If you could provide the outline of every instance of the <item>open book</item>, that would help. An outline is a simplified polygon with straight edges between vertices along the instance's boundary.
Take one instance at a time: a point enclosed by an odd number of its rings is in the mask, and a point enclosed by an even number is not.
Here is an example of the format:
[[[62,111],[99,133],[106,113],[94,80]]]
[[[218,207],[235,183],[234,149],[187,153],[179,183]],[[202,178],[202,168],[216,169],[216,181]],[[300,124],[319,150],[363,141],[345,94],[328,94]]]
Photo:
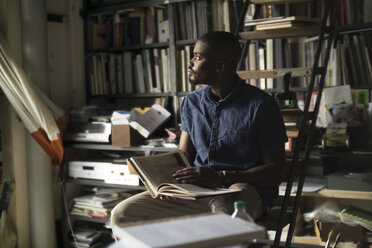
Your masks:
[[[127,159],[127,163],[131,171],[139,175],[140,178],[150,193],[154,198],[160,195],[169,196],[184,199],[195,199],[198,197],[203,197],[236,192],[241,190],[234,189],[218,188],[206,188],[195,185],[178,183],[175,180],[172,176],[176,171],[187,166],[191,166],[182,151],[174,151],[172,152],[149,156],[135,156]]]
[[[264,228],[252,222],[248,222],[238,218],[231,218],[231,216],[226,214],[202,214],[204,215],[185,216],[173,218],[148,221],[140,223],[137,222],[132,225],[121,227],[116,227],[115,232],[120,241],[109,248],[123,248],[127,247],[146,248],[175,248],[198,247],[222,247],[239,244],[248,243],[257,238],[264,238],[266,233]]]

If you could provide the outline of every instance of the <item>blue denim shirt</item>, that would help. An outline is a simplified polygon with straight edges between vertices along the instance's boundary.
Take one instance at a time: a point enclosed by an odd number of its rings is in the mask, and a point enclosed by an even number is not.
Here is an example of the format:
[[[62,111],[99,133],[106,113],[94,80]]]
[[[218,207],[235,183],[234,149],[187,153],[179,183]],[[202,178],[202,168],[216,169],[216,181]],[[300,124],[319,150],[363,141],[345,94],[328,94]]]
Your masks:
[[[187,95],[181,105],[181,130],[188,132],[197,152],[194,163],[197,166],[208,167],[215,170],[245,170],[263,164],[262,154],[264,149],[287,142],[287,137],[281,113],[279,108],[274,98],[263,91],[253,86],[247,84],[243,81],[239,81],[229,95],[223,99],[218,101],[213,95],[209,86],[205,86]],[[256,187],[263,199],[264,207],[270,205],[277,194],[277,187]]]

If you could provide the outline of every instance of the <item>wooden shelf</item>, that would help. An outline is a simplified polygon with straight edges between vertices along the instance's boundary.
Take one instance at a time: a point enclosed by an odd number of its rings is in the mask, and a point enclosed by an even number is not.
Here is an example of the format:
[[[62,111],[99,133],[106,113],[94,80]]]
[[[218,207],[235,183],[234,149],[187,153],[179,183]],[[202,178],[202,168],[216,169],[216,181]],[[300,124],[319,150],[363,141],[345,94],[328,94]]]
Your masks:
[[[147,145],[132,147],[115,147],[110,144],[106,144],[88,143],[68,143],[64,144],[65,147],[69,147],[77,149],[83,149],[98,150],[125,151],[141,151],[148,152],[146,151],[155,152],[167,152],[176,150],[177,148],[160,147]]]
[[[106,14],[114,13],[118,10],[133,8],[140,8],[147,7],[155,5],[168,4],[172,2],[175,2],[175,0],[157,0],[135,1],[128,1],[124,3],[123,2],[122,0],[112,0],[105,3],[91,4],[88,7],[88,11],[86,11],[85,15]]]
[[[70,217],[72,221],[76,221],[79,220],[91,222],[98,223],[102,223],[104,224],[109,222],[111,220],[107,219],[103,219],[90,217],[85,216],[75,215],[71,214]]]
[[[372,30],[372,22],[366,22],[368,23],[352,24],[344,25],[340,25],[335,28],[335,32],[342,34],[349,33],[354,33],[359,32],[368,31]]]
[[[322,189],[316,192],[302,192],[302,196],[311,197],[321,197],[328,198],[347,199],[370,200],[372,200],[372,192],[364,191],[360,191],[342,190],[326,189]],[[285,190],[279,190],[279,195],[282,196],[285,194]],[[292,196],[295,196],[295,192],[291,193]]]
[[[197,40],[178,40],[177,42],[176,40],[176,45],[178,46],[193,45],[195,44]]]
[[[104,181],[88,179],[78,179],[68,178],[67,177],[66,182],[79,184],[82,185],[97,186],[115,188],[129,189],[136,190],[146,190],[145,186],[140,186],[142,185],[136,186],[129,185],[113,184],[105,183]]]
[[[172,94],[170,93],[135,93],[131,94],[126,94],[108,95],[99,95],[91,96],[92,100],[94,98],[150,98],[157,97],[172,96]]]
[[[293,3],[297,3],[313,1],[315,0],[251,0],[251,3],[256,4],[266,5],[275,4],[282,4]]]
[[[88,56],[92,54],[100,53],[115,52],[131,51],[135,50],[139,50],[155,48],[161,48],[168,47],[169,44],[167,43],[152,43],[150,44],[142,44],[130,45],[118,47],[113,47],[98,49],[89,49],[88,52],[89,53]]]
[[[306,77],[311,76],[311,68],[284,68],[282,69],[259,70],[241,71],[237,72],[241,79],[252,79],[271,78],[275,78],[282,77],[287,73],[291,72],[292,73],[292,77]]]
[[[372,192],[364,191],[358,191],[342,190],[338,190],[324,189],[317,192],[305,192],[304,191],[303,196],[316,197],[336,198],[343,199],[351,199],[368,200],[372,200]]]
[[[319,35],[320,31],[320,27],[317,25],[312,25],[310,26],[306,26],[299,28],[298,27],[294,28],[286,28],[269,30],[257,31],[240,32],[239,34],[242,39],[249,40],[271,39],[276,38],[281,38],[302,37],[307,37],[312,36]]]

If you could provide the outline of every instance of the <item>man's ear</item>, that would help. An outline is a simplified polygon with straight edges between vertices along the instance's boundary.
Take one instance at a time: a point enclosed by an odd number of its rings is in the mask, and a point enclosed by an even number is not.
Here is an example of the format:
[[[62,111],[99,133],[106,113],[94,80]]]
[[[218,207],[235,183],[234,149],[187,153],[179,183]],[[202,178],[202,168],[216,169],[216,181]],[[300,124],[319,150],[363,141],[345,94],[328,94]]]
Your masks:
[[[219,72],[217,73],[224,71],[225,67],[225,62],[221,61],[222,62],[218,62],[216,68],[216,72]]]

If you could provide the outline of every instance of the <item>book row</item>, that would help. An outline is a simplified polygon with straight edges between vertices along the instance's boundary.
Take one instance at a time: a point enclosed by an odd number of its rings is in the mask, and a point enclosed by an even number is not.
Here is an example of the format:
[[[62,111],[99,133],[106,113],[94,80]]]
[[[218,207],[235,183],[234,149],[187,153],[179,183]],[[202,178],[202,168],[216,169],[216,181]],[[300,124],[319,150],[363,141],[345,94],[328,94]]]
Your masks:
[[[94,54],[88,57],[90,92],[92,96],[101,95],[113,95],[139,93],[162,93],[170,92],[170,69],[169,50],[168,48],[162,49],[154,48],[156,49],[146,49],[139,52],[107,53],[102,53]]]
[[[89,42],[88,47],[92,49],[97,49],[115,47],[120,47],[128,45],[145,44],[158,42],[160,43],[169,41],[169,24],[167,10],[164,6],[158,5],[160,6],[137,9],[127,9],[118,11],[113,14],[104,14],[89,16],[87,23],[87,33]]]
[[[241,1],[217,0],[213,1],[199,0],[197,1],[190,1],[177,3],[174,8],[175,12],[175,22],[176,40],[195,40],[203,34],[211,30],[216,31],[230,31],[236,16],[233,8]]]
[[[330,56],[328,64],[325,82],[325,86],[335,86],[348,84],[358,86],[364,86],[368,87],[372,86],[372,32],[361,32],[363,33],[347,34],[340,37],[331,48]],[[245,70],[261,70],[287,68],[312,68],[318,44],[318,36],[310,38],[297,38],[284,40],[278,39],[268,39],[263,42],[251,42],[249,46],[248,53],[245,60]],[[251,79],[247,82],[262,89],[269,89],[276,88],[282,80],[281,78],[274,79],[266,78],[260,79]],[[300,77],[298,78],[292,78],[291,87],[307,87],[311,77]],[[322,66],[322,62],[325,54],[326,44],[324,44],[321,54],[320,62],[319,66]]]
[[[177,57],[176,55],[177,63],[177,87],[178,91],[186,92],[191,91],[195,89],[200,87],[200,85],[195,86],[189,83],[188,81],[188,77],[187,73],[188,65],[189,60],[192,58],[193,50],[193,46],[186,45],[185,47],[178,50],[177,51]]]
[[[330,57],[328,65],[325,85],[328,86],[348,85],[357,86],[364,86],[368,87],[372,86],[372,32],[360,32],[362,33],[346,34],[336,40],[331,50]],[[313,64],[313,59],[317,43],[317,40],[305,43],[305,62],[306,66]],[[324,55],[323,51],[322,55]]]
[[[99,49],[132,45],[158,43],[168,42],[170,34],[169,25],[168,10],[165,5],[156,5],[145,8],[120,10],[112,14],[102,14],[89,16],[87,20],[87,30],[90,49]],[[196,1],[188,1],[175,3],[173,9],[175,29],[175,38],[178,40],[195,40],[203,34],[211,30],[217,30],[228,31],[235,26],[237,15],[236,9],[241,7],[240,1],[224,0],[217,0],[213,1],[207,0],[198,0]]]

